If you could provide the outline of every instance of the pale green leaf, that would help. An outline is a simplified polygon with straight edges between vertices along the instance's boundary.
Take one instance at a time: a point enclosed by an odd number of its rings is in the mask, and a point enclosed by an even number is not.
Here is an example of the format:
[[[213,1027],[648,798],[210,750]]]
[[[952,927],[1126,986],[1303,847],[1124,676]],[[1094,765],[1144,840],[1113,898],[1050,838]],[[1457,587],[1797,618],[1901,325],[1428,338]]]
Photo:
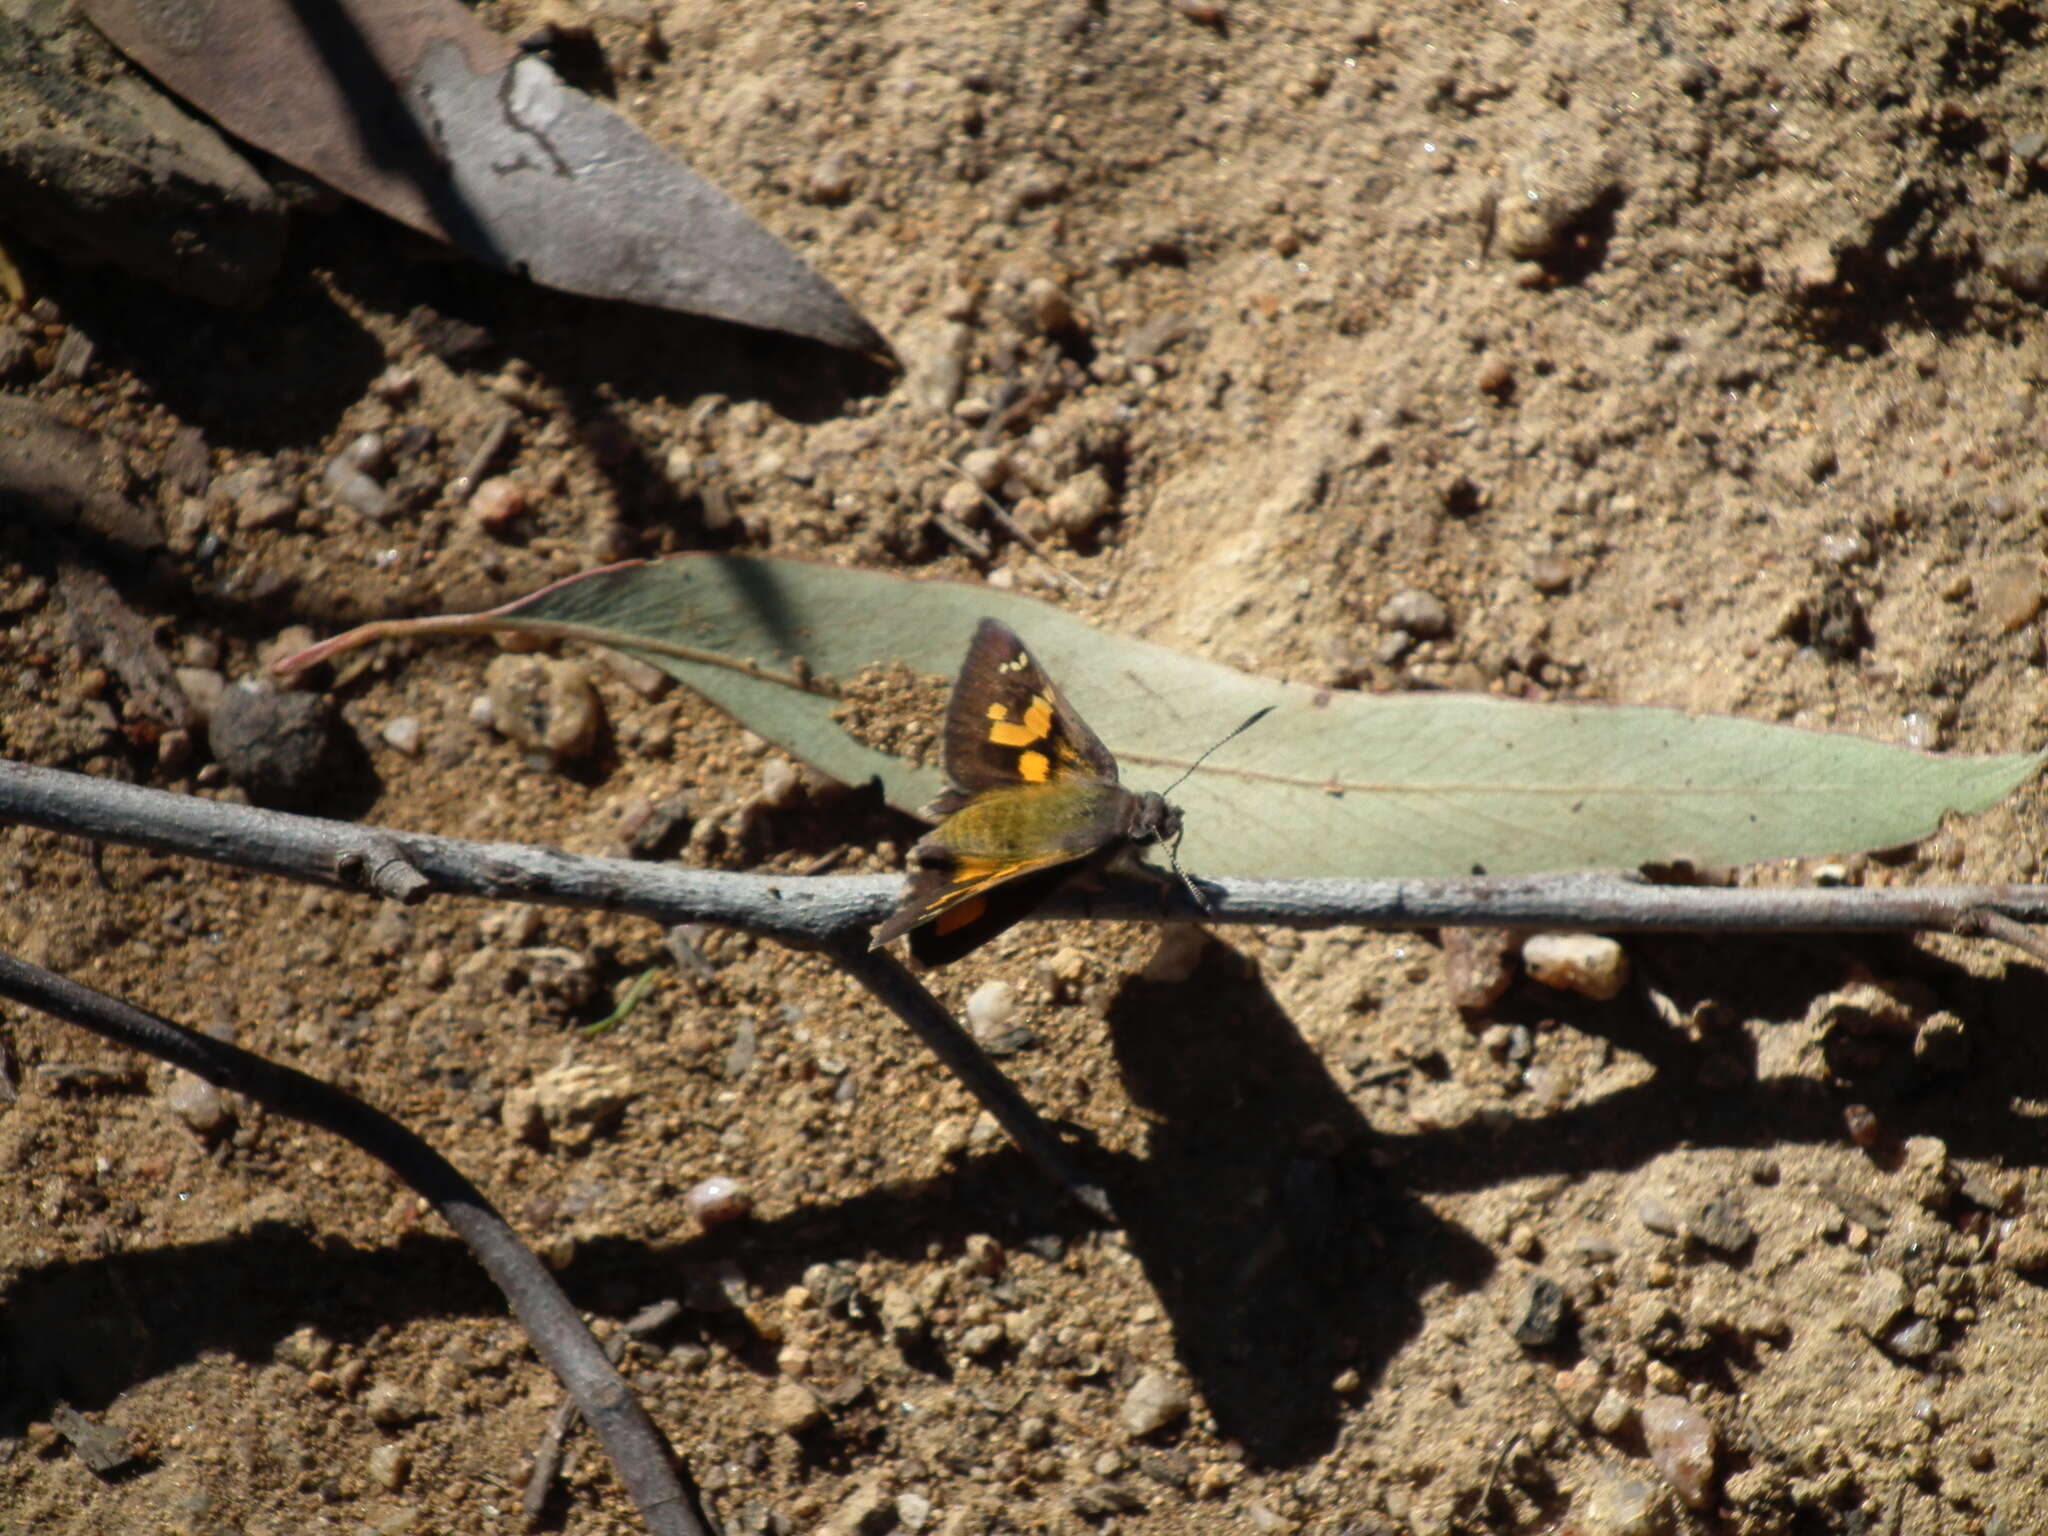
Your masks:
[[[591,572],[476,620],[415,621],[404,632],[506,628],[579,636],[640,654],[793,755],[846,782],[878,781],[891,804],[913,811],[941,788],[939,775],[856,742],[833,718],[832,681],[896,662],[950,680],[981,617],[1009,623],[1116,755],[1133,787],[1164,790],[1195,758],[1263,706],[1273,712],[1222,749],[1172,793],[1188,821],[1182,860],[1196,872],[1262,877],[1502,875],[1677,862],[1723,865],[1896,846],[1933,832],[1945,814],[1983,811],[2039,769],[2043,755],[1938,756],[1843,735],[1660,709],[1597,705],[1538,705],[1450,694],[1361,695],[1254,677],[1177,651],[1104,633],[1046,603],[994,589],[785,560],[693,556]]]

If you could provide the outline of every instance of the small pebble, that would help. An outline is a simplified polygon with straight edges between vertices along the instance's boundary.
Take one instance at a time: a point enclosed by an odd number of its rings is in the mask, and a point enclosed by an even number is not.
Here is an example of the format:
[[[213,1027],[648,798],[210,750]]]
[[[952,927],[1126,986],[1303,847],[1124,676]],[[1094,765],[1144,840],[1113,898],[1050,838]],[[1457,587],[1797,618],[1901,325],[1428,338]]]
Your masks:
[[[907,385],[913,398],[935,416],[951,412],[961,399],[967,377],[967,362],[974,344],[974,332],[965,324],[953,319],[914,325],[898,344],[898,352],[904,363]]]
[[[1596,1431],[1609,1438],[1616,1438],[1627,1433],[1635,1422],[1636,1408],[1628,1396],[1612,1387],[1601,1393],[1595,1402],[1590,1417],[1590,1422]]]
[[[1864,1104],[1852,1103],[1842,1109],[1845,1129],[1851,1140],[1866,1151],[1875,1149],[1885,1142],[1886,1136],[1882,1123],[1874,1110]]]
[[[846,152],[836,150],[828,153],[812,166],[806,181],[805,196],[811,202],[826,205],[839,205],[849,200],[858,183],[858,169],[854,158]]]
[[[1662,1191],[1648,1190],[1637,1197],[1635,1212],[1639,1221],[1648,1229],[1663,1235],[1676,1236],[1681,1229],[1681,1218],[1669,1198]]]
[[[276,1360],[306,1372],[323,1370],[332,1362],[335,1345],[311,1326],[299,1328],[279,1341],[273,1348],[273,1356]]]
[[[2022,1219],[2006,1223],[1998,1242],[1997,1260],[2001,1266],[2016,1273],[2037,1274],[2048,1269],[2048,1231],[2033,1219]]]
[[[1023,295],[1025,309],[1036,329],[1042,334],[1050,336],[1065,333],[1074,327],[1074,314],[1071,299],[1060,285],[1044,277],[1035,277],[1026,284]]]
[[[1531,1349],[1549,1348],[1557,1343],[1569,1319],[1569,1299],[1558,1283],[1543,1274],[1531,1274],[1520,1288],[1509,1320],[1511,1335],[1519,1345]]]
[[[1201,965],[1210,945],[1208,935],[1195,924],[1163,926],[1159,928],[1155,950],[1143,969],[1142,976],[1146,982],[1163,985],[1180,985],[1192,978]]]
[[[1503,996],[1513,979],[1514,936],[1506,930],[1462,928],[1446,928],[1442,933],[1445,980],[1452,1004],[1465,1012],[1483,1013]]]
[[[761,801],[768,806],[777,809],[785,809],[796,803],[802,796],[803,784],[802,777],[796,765],[788,759],[779,756],[771,758],[763,764],[761,778]]]
[[[1099,469],[1091,468],[1066,481],[1047,498],[1046,506],[1049,519],[1072,541],[1086,538],[1108,517],[1112,509],[1113,494],[1107,479]]]
[[[208,722],[208,745],[217,764],[258,803],[287,807],[307,803],[333,788],[331,781],[341,764],[341,750],[329,704],[319,696],[275,692],[245,682],[224,690]]]
[[[1589,1361],[1556,1373],[1553,1379],[1553,1387],[1566,1414],[1573,1422],[1582,1426],[1590,1424],[1593,1411],[1604,1391],[1601,1371],[1597,1364]]]
[[[1724,1254],[1735,1254],[1748,1246],[1755,1238],[1754,1228],[1746,1221],[1737,1205],[1730,1199],[1724,1197],[1707,1202],[1686,1223],[1694,1238],[1706,1246]]]
[[[1016,1015],[1015,989],[1006,981],[990,980],[976,987],[966,1001],[965,1010],[970,1030],[978,1041],[985,1042],[1004,1036]]]
[[[540,751],[559,766],[589,755],[599,740],[602,718],[600,704],[584,669],[573,662],[535,654],[512,654],[496,656],[485,672],[491,724],[503,736],[526,749]]]
[[[369,386],[372,393],[388,403],[401,403],[416,394],[418,386],[418,375],[414,370],[394,365],[385,369]]]
[[[1928,1318],[1916,1318],[1892,1331],[1881,1342],[1890,1353],[1905,1359],[1925,1359],[1939,1348],[1941,1340],[1938,1326]]]
[[[1515,378],[1512,368],[1503,360],[1497,357],[1488,357],[1482,361],[1475,375],[1475,385],[1481,393],[1495,399],[1505,399],[1514,392]]]
[[[882,1328],[901,1350],[917,1346],[928,1336],[929,1321],[924,1309],[912,1292],[900,1285],[891,1285],[883,1291],[877,1309]]]
[[[1555,989],[1570,991],[1598,1001],[1610,1000],[1619,994],[1629,977],[1626,953],[1614,939],[1592,934],[1537,934],[1523,941],[1522,959],[1530,975],[1540,983]]]
[[[1445,604],[1431,593],[1415,588],[1409,588],[1393,593],[1378,610],[1377,620],[1383,627],[1400,631],[1418,640],[1442,637],[1451,629],[1451,616]]]
[[[1186,1385],[1173,1375],[1151,1368],[1142,1374],[1127,1393],[1119,1411],[1119,1423],[1129,1437],[1135,1439],[1147,1437],[1169,1426],[1187,1414],[1191,1406],[1191,1396]]]
[[[174,669],[173,678],[201,726],[209,722],[218,706],[226,687],[226,680],[218,670],[208,667],[182,666]]]
[[[2041,612],[2043,605],[2042,581],[2037,571],[2029,564],[2000,567],[1987,575],[1979,588],[1979,606],[1998,634],[2010,634],[2030,623]]]
[[[364,1395],[362,1407],[372,1423],[383,1428],[402,1427],[421,1418],[424,1412],[417,1396],[410,1388],[396,1384],[381,1384],[371,1389]]]
[[[983,493],[972,483],[957,480],[947,484],[940,497],[940,513],[962,526],[973,527],[983,521],[987,509]]]
[[[410,1459],[402,1446],[390,1443],[383,1443],[372,1448],[367,1459],[367,1471],[372,1484],[388,1492],[398,1492],[406,1483],[410,1470]]]
[[[684,1207],[701,1228],[709,1230],[745,1219],[751,1215],[753,1207],[751,1194],[739,1180],[726,1175],[713,1175],[694,1184],[684,1195]]]
[[[1569,1527],[1578,1536],[1665,1536],[1672,1530],[1667,1490],[1614,1469],[1596,1468],[1572,1500]]]
[[[965,1330],[960,1337],[959,1346],[962,1353],[971,1359],[983,1359],[994,1354],[1003,1347],[1007,1337],[1006,1330],[998,1322],[973,1326]]]
[[[771,1392],[767,1408],[768,1421],[779,1432],[790,1435],[798,1435],[821,1422],[825,1416],[824,1406],[814,1390],[799,1382],[783,1379]]]
[[[1902,1276],[1888,1269],[1877,1269],[1868,1274],[1858,1286],[1849,1304],[1848,1315],[1853,1324],[1868,1337],[1882,1342],[1893,1322],[1911,1306],[1912,1292]]]
[[[484,532],[494,537],[503,537],[512,523],[527,510],[529,499],[527,488],[521,480],[507,476],[492,476],[478,484],[467,505],[467,513],[471,521]]]
[[[1529,581],[1538,591],[1552,595],[1566,591],[1571,587],[1574,573],[1571,562],[1552,551],[1531,556],[1527,569]]]
[[[337,456],[337,462],[344,462],[365,475],[379,476],[389,468],[389,457],[386,443],[379,433],[365,432],[352,439]]]
[[[1689,1508],[1705,1508],[1712,1498],[1715,1463],[1715,1439],[1712,1423],[1698,1406],[1676,1396],[1653,1395],[1644,1402],[1641,1413],[1643,1439],[1651,1462]]]
[[[579,1063],[566,1061],[534,1077],[530,1090],[539,1114],[547,1127],[557,1133],[568,1133],[571,1141],[587,1141],[597,1131],[610,1129],[624,1108],[639,1096],[631,1072],[616,1063]],[[514,1095],[508,1092],[505,1105],[509,1113]]]
[[[373,521],[381,522],[392,513],[392,498],[377,481],[343,457],[339,456],[330,461],[323,474],[323,484],[336,502]]]
[[[211,1141],[229,1129],[236,1118],[232,1098],[218,1087],[186,1071],[178,1070],[161,1097],[165,1106],[202,1139]]]
[[[1407,1114],[1418,1130],[1428,1131],[1453,1129],[1471,1119],[1475,1109],[1473,1097],[1469,1091],[1456,1083],[1445,1083],[1414,1092],[1408,1099]]]
[[[382,728],[380,734],[387,745],[406,756],[417,756],[421,748],[422,738],[422,726],[417,716],[403,715],[389,720]]]
[[[533,1146],[545,1146],[547,1139],[547,1122],[540,1109],[538,1098],[530,1087],[518,1086],[507,1091],[501,1103],[499,1115],[501,1125],[514,1139]]]
[[[976,492],[992,492],[999,488],[1009,476],[1011,468],[1009,456],[1003,449],[985,448],[972,451],[963,457],[960,468]]]
[[[914,1534],[924,1529],[931,1519],[933,1511],[932,1500],[915,1493],[905,1493],[898,1496],[895,1502],[897,1522],[905,1530]]]

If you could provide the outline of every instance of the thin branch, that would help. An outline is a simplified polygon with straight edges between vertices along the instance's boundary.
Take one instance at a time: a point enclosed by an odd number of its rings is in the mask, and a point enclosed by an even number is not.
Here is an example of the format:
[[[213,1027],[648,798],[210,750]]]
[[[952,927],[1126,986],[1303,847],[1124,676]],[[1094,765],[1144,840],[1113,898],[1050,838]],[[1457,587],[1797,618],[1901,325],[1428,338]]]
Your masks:
[[[1982,909],[1966,912],[1958,922],[1954,931],[1965,936],[1982,935],[2001,940],[2020,949],[2041,963],[2048,964],[2048,936],[2000,912]]]
[[[0,952],[0,995],[182,1068],[221,1088],[243,1095],[270,1111],[333,1133],[382,1163],[435,1207],[497,1284],[526,1332],[605,1445],[623,1484],[651,1530],[663,1536],[705,1536],[710,1526],[679,1462],[558,1284],[471,1182],[408,1128],[331,1085],[194,1031]]]
[[[404,881],[408,901],[436,893],[635,913],[663,924],[713,923],[816,949],[874,926],[894,908],[902,883],[892,875],[803,876],[714,871],[579,855],[533,845],[475,842],[256,809],[0,760],[0,823],[12,822],[91,839],[130,844],[319,885],[358,890],[394,855],[422,881]],[[1635,931],[1792,932],[1966,931],[1975,911],[2002,915],[2022,923],[2048,923],[2048,885],[2011,885],[1890,888],[1738,888],[1653,885],[1628,875],[1568,875],[1518,878],[1305,880],[1204,879],[1207,912],[1181,891],[1133,880],[1058,892],[1041,910],[1041,917],[1396,929],[1464,926]]]
[[[1113,1225],[1117,1219],[1106,1191],[1080,1174],[1041,1118],[989,1058],[928,991],[892,954],[871,949],[862,932],[834,941],[827,953],[901,1019],[990,1113],[1020,1149],[1083,1206]]]

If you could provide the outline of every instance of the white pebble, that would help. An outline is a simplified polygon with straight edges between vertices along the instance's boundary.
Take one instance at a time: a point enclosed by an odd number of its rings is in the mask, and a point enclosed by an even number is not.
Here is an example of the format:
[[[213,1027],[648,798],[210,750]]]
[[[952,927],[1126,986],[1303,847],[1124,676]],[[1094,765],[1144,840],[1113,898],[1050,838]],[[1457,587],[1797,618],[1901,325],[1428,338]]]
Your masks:
[[[480,482],[470,499],[467,508],[470,519],[483,531],[494,536],[502,536],[509,526],[526,511],[529,501],[528,492],[523,482],[508,476],[495,476]]]
[[[1154,1369],[1144,1372],[1129,1391],[1119,1411],[1119,1422],[1130,1438],[1142,1438],[1157,1432],[1184,1416],[1191,1406],[1191,1396],[1185,1384],[1166,1372]]]
[[[801,776],[796,766],[786,758],[774,757],[763,764],[761,798],[769,807],[786,808],[799,798],[802,788]]]
[[[961,461],[961,470],[976,489],[985,492],[995,491],[1007,479],[1011,468],[1007,452],[998,448],[985,448],[971,451]]]
[[[974,1036],[985,1043],[999,1035],[1008,1027],[1016,1012],[1015,992],[1009,983],[999,980],[991,980],[981,984],[970,995],[966,1003],[966,1014],[970,1029]]]
[[[752,1211],[752,1197],[739,1180],[726,1175],[715,1175],[697,1182],[684,1196],[685,1206],[699,1226],[707,1230],[746,1218]]]
[[[386,1443],[374,1446],[367,1459],[367,1471],[373,1484],[388,1492],[396,1492],[404,1486],[410,1471],[409,1457],[400,1445]]]
[[[1191,924],[1164,926],[1160,930],[1155,951],[1144,967],[1142,979],[1156,984],[1177,985],[1188,981],[1198,969],[1208,949],[1208,937],[1200,927]]]
[[[416,756],[420,751],[422,736],[421,724],[417,716],[403,715],[394,718],[385,724],[380,733],[384,741],[395,750],[407,756]]]
[[[1099,469],[1091,468],[1065,481],[1047,500],[1047,515],[1071,539],[1089,535],[1111,512],[1112,492],[1107,480]]]
[[[377,476],[388,466],[388,452],[383,438],[375,432],[365,432],[352,440],[337,458],[366,475]]]
[[[1714,1434],[1711,1422],[1699,1407],[1678,1396],[1656,1395],[1645,1400],[1641,1413],[1644,1443],[1652,1463],[1688,1507],[1703,1508],[1711,1501],[1715,1457]]]
[[[1449,610],[1443,602],[1431,593],[1415,588],[1410,588],[1394,593],[1381,607],[1377,616],[1381,625],[1404,632],[1418,639],[1438,638],[1449,631],[1451,620]]]
[[[1586,934],[1537,934],[1523,943],[1522,956],[1527,972],[1542,985],[1604,1001],[1619,995],[1628,978],[1627,956],[1618,943],[1608,937]]]
[[[233,1104],[228,1095],[215,1085],[182,1070],[177,1073],[162,1097],[165,1105],[199,1136],[209,1140],[223,1133],[234,1120]]]
[[[400,1427],[422,1417],[423,1410],[417,1396],[409,1388],[394,1384],[381,1384],[370,1389],[364,1396],[363,1408],[372,1423],[384,1428]]]

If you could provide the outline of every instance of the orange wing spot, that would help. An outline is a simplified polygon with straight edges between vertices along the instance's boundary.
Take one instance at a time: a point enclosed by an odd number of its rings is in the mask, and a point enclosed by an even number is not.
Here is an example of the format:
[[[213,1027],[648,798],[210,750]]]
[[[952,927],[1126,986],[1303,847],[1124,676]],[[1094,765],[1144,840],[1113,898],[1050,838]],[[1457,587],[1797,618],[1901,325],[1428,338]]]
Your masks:
[[[1006,721],[1010,715],[1007,705],[1001,702],[991,702],[986,708],[986,717],[992,721]]]
[[[1054,721],[1054,710],[1050,701],[1041,695],[1034,697],[1025,715],[1025,724],[1041,738],[1051,734]]]
[[[991,725],[988,734],[988,740],[995,745],[1003,747],[1023,747],[1032,745],[1044,739],[1044,730],[1035,729],[1030,723],[1020,724],[1000,721]]]
[[[938,935],[944,936],[955,932],[981,917],[987,911],[985,898],[977,897],[960,903],[944,912],[934,921],[933,928]]]
[[[1051,761],[1043,754],[1036,751],[1028,751],[1021,754],[1017,763],[1017,769],[1021,778],[1028,783],[1039,784],[1046,783],[1050,775]]]

